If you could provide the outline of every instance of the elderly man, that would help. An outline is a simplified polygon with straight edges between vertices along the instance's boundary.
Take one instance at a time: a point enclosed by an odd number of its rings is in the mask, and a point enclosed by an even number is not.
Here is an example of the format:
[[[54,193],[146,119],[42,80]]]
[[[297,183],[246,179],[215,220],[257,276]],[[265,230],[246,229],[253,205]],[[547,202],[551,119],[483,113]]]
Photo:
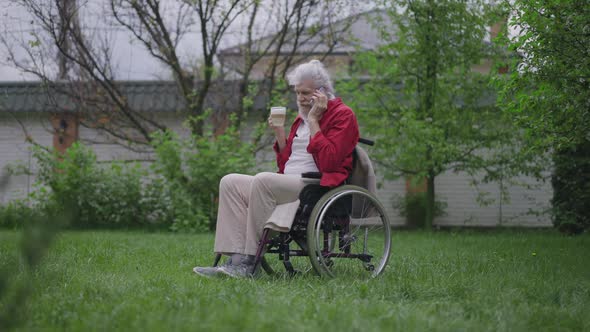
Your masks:
[[[223,274],[235,277],[251,277],[251,270],[259,241],[264,225],[272,214],[277,205],[296,201],[300,192],[306,184],[300,174],[307,172],[321,172],[320,185],[328,187],[338,186],[346,180],[352,168],[353,159],[352,154],[359,137],[357,120],[351,109],[335,96],[333,86],[328,73],[320,61],[314,60],[297,66],[287,77],[289,84],[293,86],[297,97],[298,113],[287,138],[284,126],[274,126],[269,116],[269,124],[277,138],[274,147],[278,168],[278,173],[263,172],[253,176],[238,174],[230,174],[223,177],[220,183],[219,204],[214,252],[231,256],[226,263],[219,267],[196,267],[192,270],[199,275],[210,276]]]

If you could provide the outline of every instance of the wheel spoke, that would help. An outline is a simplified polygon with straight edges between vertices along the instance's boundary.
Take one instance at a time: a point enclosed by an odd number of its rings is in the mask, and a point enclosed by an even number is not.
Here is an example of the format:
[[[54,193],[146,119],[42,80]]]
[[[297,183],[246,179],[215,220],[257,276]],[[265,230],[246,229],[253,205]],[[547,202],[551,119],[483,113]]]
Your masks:
[[[310,257],[316,271],[332,277],[341,274],[374,277],[381,273],[388,262],[391,243],[389,222],[382,206],[374,196],[363,190],[353,186],[343,186],[331,191],[318,202],[311,215],[308,230],[308,243],[311,243]],[[335,228],[329,232],[329,239],[328,252],[321,251],[326,224]],[[347,223],[342,222],[342,211],[336,211],[345,208],[349,212],[347,218]],[[339,245],[335,245],[337,239]]]

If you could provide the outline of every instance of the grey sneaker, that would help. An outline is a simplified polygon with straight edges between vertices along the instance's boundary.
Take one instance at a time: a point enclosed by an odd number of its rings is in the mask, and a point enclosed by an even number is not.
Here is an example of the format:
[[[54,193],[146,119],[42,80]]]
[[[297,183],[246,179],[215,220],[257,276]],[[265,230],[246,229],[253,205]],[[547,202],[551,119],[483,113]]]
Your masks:
[[[201,276],[210,277],[214,277],[220,273],[220,267],[193,267],[193,272]]]
[[[225,266],[231,266],[231,258],[229,258],[222,266],[210,267],[195,267],[193,268],[193,272],[201,276],[210,277],[214,277],[220,274],[220,269]]]
[[[252,272],[252,269],[253,265],[251,264],[241,264],[237,265],[226,265],[219,268],[219,272],[231,277],[238,278],[252,278],[255,276]]]

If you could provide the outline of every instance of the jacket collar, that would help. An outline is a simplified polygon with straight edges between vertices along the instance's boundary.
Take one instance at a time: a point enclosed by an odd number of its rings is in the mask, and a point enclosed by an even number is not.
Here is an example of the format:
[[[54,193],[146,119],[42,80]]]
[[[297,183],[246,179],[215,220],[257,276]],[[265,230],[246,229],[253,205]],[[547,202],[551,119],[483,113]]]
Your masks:
[[[328,100],[327,110],[329,110],[333,109],[342,104],[342,101],[340,97],[338,97]]]

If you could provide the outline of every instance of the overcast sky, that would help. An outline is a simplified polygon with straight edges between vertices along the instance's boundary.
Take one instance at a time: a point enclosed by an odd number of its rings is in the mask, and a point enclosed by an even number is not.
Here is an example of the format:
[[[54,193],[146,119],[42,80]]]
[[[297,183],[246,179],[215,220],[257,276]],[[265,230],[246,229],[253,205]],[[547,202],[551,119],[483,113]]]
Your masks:
[[[111,23],[107,19],[110,15],[100,14],[105,11],[104,2],[99,0],[78,0],[78,4],[83,6],[82,19],[85,32],[92,34],[98,38],[108,37],[112,46],[116,78],[123,80],[139,80],[170,79],[169,71],[161,64],[152,57],[138,41],[134,39],[128,31]],[[33,19],[23,8],[12,1],[0,0],[0,22],[1,33],[10,39],[25,41],[33,40],[32,32],[38,29]],[[193,27],[187,35],[182,39],[178,49],[178,53],[184,63],[195,62],[200,56],[200,38],[197,28]],[[6,49],[1,49],[0,54],[0,81],[18,81],[35,79],[31,76],[23,74],[7,61]],[[237,19],[230,28],[223,42],[223,47],[234,45],[240,42],[246,15]],[[269,17],[269,10],[264,8],[258,26],[261,35],[273,31],[272,18]],[[164,10],[174,15],[178,1],[161,0]],[[360,0],[351,11],[358,11],[369,10],[374,6],[363,4]],[[17,48],[16,57],[22,59],[27,58],[24,53]],[[271,0],[266,0],[268,5]]]

